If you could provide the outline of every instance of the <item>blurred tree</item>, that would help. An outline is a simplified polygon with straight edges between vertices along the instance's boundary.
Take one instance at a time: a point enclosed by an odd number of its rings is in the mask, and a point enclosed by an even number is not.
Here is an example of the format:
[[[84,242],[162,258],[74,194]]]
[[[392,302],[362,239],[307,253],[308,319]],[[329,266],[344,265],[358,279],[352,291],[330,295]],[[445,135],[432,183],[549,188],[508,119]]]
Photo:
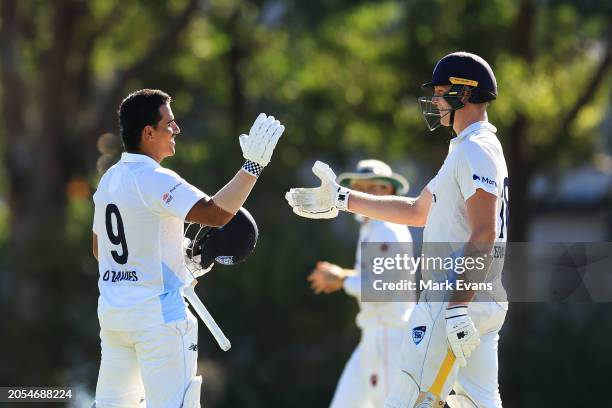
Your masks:
[[[520,1],[511,33],[513,41],[509,49],[501,51],[499,69],[502,73],[501,85],[505,100],[495,112],[504,120],[502,124],[507,128],[508,161],[510,178],[511,215],[515,221],[511,221],[509,234],[512,241],[527,241],[533,204],[529,195],[530,182],[536,172],[586,160],[592,157],[594,143],[599,136],[598,130],[608,106],[609,93],[605,92],[606,86],[610,81],[608,74],[612,60],[612,8],[605,2],[595,2],[599,7],[586,8],[561,2],[539,7],[534,0]]]
[[[422,123],[416,100],[436,61],[444,54],[461,49],[478,53],[494,65],[501,94],[489,111],[505,147],[511,175],[511,240],[525,240],[531,211],[527,187],[536,170],[589,160],[605,109],[609,109],[610,5],[604,0],[586,2],[525,0],[383,1],[208,0],[154,1],[59,0],[54,2],[3,0],[0,11],[0,60],[3,148],[10,227],[10,263],[1,282],[11,286],[0,303],[6,316],[15,316],[2,332],[0,384],[68,384],[78,375],[94,380],[98,362],[95,311],[97,270],[90,256],[91,187],[95,182],[96,145],[105,156],[99,164],[106,168],[118,153],[114,110],[124,94],[144,86],[164,88],[176,98],[173,107],[183,130],[175,157],[167,164],[209,193],[217,190],[237,169],[241,161],[237,138],[261,110],[278,116],[288,128],[272,163],[246,205],[260,224],[261,240],[249,263],[230,272],[214,271],[197,287],[233,341],[234,349],[227,355],[210,348],[210,337],[202,328],[202,355],[214,370],[218,393],[209,397],[219,406],[322,406],[328,403],[341,368],[357,338],[353,322],[355,305],[338,295],[323,299],[312,297],[304,278],[318,258],[351,265],[356,228],[343,216],[336,222],[311,222],[294,217],[281,196],[291,186],[315,183],[309,168],[315,159],[327,160],[339,172],[366,156],[385,158],[404,167],[414,185],[423,185],[444,160],[449,134],[442,131],[430,134]],[[522,356],[530,352],[518,337],[535,331],[527,309],[509,316],[508,355]],[[507,381],[509,406],[527,406],[523,401],[537,401],[527,385],[514,377]],[[23,338],[31,339],[26,351]]]
[[[91,194],[87,180],[97,157],[94,149],[97,137],[114,122],[114,112],[129,79],[146,74],[151,66],[164,63],[170,49],[197,9],[198,0],[185,1],[180,10],[160,2],[127,5],[123,2],[64,0],[48,2],[5,0],[1,6],[0,52],[2,83],[2,104],[6,142],[4,149],[10,213],[10,239],[9,243],[11,296],[2,305],[12,311],[12,323],[3,334],[11,350],[18,349],[24,335],[44,339],[45,347],[36,347],[25,353],[3,353],[0,369],[0,382],[44,384],[64,373],[60,371],[71,359],[71,344],[79,341],[69,316],[87,298],[82,296],[81,256],[73,254],[84,247],[68,237],[67,211],[71,200],[89,199]],[[100,59],[105,52],[114,59],[111,64]],[[37,370],[15,370],[19,363]],[[65,339],[55,333],[70,333],[72,337]]]

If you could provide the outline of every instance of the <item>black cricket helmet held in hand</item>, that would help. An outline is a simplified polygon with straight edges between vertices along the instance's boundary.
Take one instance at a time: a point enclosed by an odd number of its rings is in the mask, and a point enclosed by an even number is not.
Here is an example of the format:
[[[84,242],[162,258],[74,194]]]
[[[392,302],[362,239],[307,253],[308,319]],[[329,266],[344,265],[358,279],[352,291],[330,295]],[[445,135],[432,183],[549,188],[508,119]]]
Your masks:
[[[451,85],[450,90],[440,97],[445,99],[452,109],[442,112],[432,103],[432,97],[423,97],[419,98],[422,114],[430,130],[434,130],[440,126],[440,118],[451,113],[450,125],[452,126],[455,111],[465,106],[462,100],[465,92],[469,90],[468,102],[477,104],[491,101],[497,98],[497,81],[491,68],[487,62],[478,55],[466,52],[456,52],[447,55],[437,62],[430,81],[422,85],[426,88],[432,88],[436,86]]]
[[[194,223],[188,224],[185,230],[185,238],[184,242],[187,267],[196,278],[209,271],[215,263],[223,265],[236,265],[246,260],[252,253],[256,245],[258,237],[258,227],[252,215],[244,208],[240,208],[237,214],[225,225],[221,227],[209,227]]]

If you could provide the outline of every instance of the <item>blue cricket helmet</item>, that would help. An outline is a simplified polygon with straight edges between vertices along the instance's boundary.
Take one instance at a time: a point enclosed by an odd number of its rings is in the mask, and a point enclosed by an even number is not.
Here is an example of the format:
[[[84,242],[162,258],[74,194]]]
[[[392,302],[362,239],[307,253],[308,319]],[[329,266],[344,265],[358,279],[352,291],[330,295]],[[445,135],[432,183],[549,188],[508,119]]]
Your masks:
[[[441,126],[443,117],[450,115],[449,126],[453,128],[455,112],[465,106],[465,94],[469,94],[468,103],[479,104],[494,100],[497,96],[497,82],[492,70],[488,63],[478,55],[466,52],[456,52],[447,55],[438,61],[434,69],[431,81],[423,84],[423,88],[432,88],[436,86],[443,86],[450,85],[450,89],[441,96],[451,108],[441,110],[435,105],[433,97],[422,97],[418,98],[419,103],[423,117],[428,127],[432,131]]]
[[[221,227],[211,227],[193,223],[189,224],[185,231],[185,255],[187,267],[195,277],[200,276],[210,270],[214,264],[227,265],[234,265],[244,262],[253,252],[258,239],[258,227],[253,217],[243,206],[232,219],[225,225]]]
[[[432,87],[438,85],[465,85],[470,87],[471,91],[471,95],[468,101],[472,103],[482,103],[494,100],[498,94],[496,78],[489,64],[481,57],[475,54],[466,52],[455,52],[445,56],[439,60],[434,69],[431,81],[423,84],[423,87]]]

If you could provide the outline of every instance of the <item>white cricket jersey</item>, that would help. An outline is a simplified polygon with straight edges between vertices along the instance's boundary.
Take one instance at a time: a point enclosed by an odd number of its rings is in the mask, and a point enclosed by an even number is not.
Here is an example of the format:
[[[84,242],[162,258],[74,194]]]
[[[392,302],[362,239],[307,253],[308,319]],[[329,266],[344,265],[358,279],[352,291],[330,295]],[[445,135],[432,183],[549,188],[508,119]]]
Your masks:
[[[471,230],[466,210],[466,202],[479,188],[497,197],[496,212],[497,216],[496,235],[496,243],[505,243],[507,238],[508,198],[508,173],[502,147],[495,133],[497,129],[487,121],[472,123],[456,137],[450,141],[449,152],[442,166],[435,177],[428,184],[426,188],[432,193],[432,202],[423,234],[424,248],[424,255],[440,255],[440,246],[428,245],[428,243],[448,243],[452,245],[455,255],[463,248],[456,248],[462,246],[469,241]],[[503,265],[503,256],[492,261],[487,280],[493,280],[501,286],[501,272]],[[428,270],[423,268],[423,279],[441,280],[446,276],[446,271]],[[432,251],[428,253],[428,246]]]
[[[403,327],[407,322],[414,306],[414,302],[367,302],[361,301],[361,244],[365,242],[378,243],[382,244],[392,242],[412,242],[412,237],[408,228],[404,225],[395,224],[378,220],[368,219],[361,227],[355,255],[355,268],[356,275],[347,277],[344,282],[344,288],[347,293],[355,297],[359,300],[360,311],[356,319],[357,325],[362,328],[375,324],[383,324],[395,327]]]
[[[98,238],[99,278],[98,284],[100,293],[98,305],[98,314],[102,330],[137,330],[186,317],[186,305],[180,289],[193,281],[186,268],[183,253],[183,231],[185,217],[195,203],[207,195],[188,183],[174,172],[161,166],[149,156],[139,154],[123,153],[120,161],[109,169],[103,176],[93,197],[95,206],[93,229]]]

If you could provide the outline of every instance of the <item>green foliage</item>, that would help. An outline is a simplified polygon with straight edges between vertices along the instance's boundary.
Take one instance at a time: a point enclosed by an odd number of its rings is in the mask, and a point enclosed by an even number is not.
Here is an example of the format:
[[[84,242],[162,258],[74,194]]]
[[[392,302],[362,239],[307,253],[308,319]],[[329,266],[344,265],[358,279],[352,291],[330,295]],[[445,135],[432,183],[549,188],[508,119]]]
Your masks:
[[[224,367],[225,391],[211,398],[220,407],[323,406],[329,402],[335,382],[359,334],[353,325],[356,303],[343,294],[313,296],[305,279],[317,260],[324,259],[349,267],[353,261],[356,226],[345,217],[329,222],[311,222],[295,217],[283,199],[284,192],[292,186],[315,183],[309,169],[315,159],[327,160],[338,173],[352,167],[359,158],[376,157],[408,170],[411,183],[422,187],[442,162],[447,149],[448,131],[427,132],[416,101],[437,60],[450,51],[465,50],[479,53],[493,65],[499,84],[499,99],[490,106],[489,115],[504,143],[510,143],[512,126],[520,115],[528,119],[528,146],[536,166],[556,167],[590,160],[604,119],[609,112],[610,76],[606,77],[567,129],[558,127],[590,80],[603,52],[608,2],[535,1],[534,59],[523,58],[517,31],[521,3],[509,0],[323,1],[201,1],[188,22],[145,68],[128,78],[121,90],[123,95],[140,87],[162,88],[174,96],[173,109],[183,133],[177,140],[177,156],[163,163],[211,195],[237,171],[242,161],[237,137],[248,129],[259,111],[279,117],[287,128],[272,161],[245,205],[256,217],[262,234],[255,253],[248,263],[235,268],[216,268],[197,288],[235,345],[230,354],[218,353],[208,333],[201,331],[202,357]],[[88,105],[60,120],[83,141],[82,126],[97,118],[99,97],[123,71],[144,56],[189,1],[82,1],[73,40],[76,44],[93,34],[90,53],[75,54],[69,65],[85,57],[90,66],[78,79],[77,93],[90,96]],[[67,379],[88,361],[87,379],[92,388],[98,359],[95,320],[95,269],[90,253],[92,203],[80,196],[66,201],[64,234],[74,257],[75,270],[66,271],[63,263],[48,265],[49,280],[58,273],[74,273],[75,309],[93,312],[86,316],[70,315],[70,323],[63,322],[63,336],[79,335],[84,345],[72,345],[78,356],[60,370],[51,363],[39,367],[44,378]],[[23,90],[31,102],[37,98],[34,86],[42,81],[52,44],[54,15],[64,2],[28,1],[18,2],[21,21],[32,31],[18,42],[22,77],[31,88]],[[537,335],[550,339],[548,353],[534,343],[518,361],[528,365],[509,374],[538,371],[538,378],[555,377],[556,351],[565,353],[580,336],[597,325],[594,321],[568,322],[560,339],[545,318],[551,315],[560,326],[565,322],[547,309]],[[541,396],[558,388],[552,379],[545,386],[503,378],[502,393],[511,406],[542,406]],[[0,205],[0,255],[4,257],[10,217],[6,194]],[[67,179],[96,180],[95,158],[81,174],[71,174]],[[27,104],[27,121],[36,129],[37,104]],[[91,158],[94,143],[89,147],[61,154]],[[117,133],[114,116],[104,121],[104,131]],[[42,338],[36,342],[41,354],[55,353]],[[502,343],[502,363],[517,350]],[[504,395],[505,387],[522,390],[520,395]],[[3,129],[2,153],[11,148]],[[507,332],[521,317],[508,319]],[[5,194],[10,186],[2,180],[0,187]],[[24,366],[21,379],[34,369]],[[3,127],[11,118],[2,117]]]

